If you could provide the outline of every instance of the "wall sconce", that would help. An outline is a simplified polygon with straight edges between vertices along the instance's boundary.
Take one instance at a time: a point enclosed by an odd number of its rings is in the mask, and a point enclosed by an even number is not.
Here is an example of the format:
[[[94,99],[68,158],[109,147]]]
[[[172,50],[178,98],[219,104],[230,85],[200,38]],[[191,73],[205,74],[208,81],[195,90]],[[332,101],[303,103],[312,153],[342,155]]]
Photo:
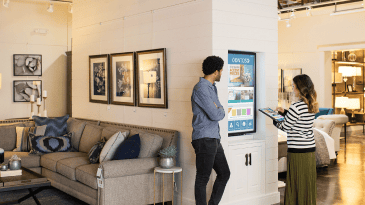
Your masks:
[[[149,88],[151,83],[155,83],[156,81],[157,72],[155,71],[145,71],[147,72],[143,72],[143,84],[148,84],[148,93],[147,98],[149,98]]]

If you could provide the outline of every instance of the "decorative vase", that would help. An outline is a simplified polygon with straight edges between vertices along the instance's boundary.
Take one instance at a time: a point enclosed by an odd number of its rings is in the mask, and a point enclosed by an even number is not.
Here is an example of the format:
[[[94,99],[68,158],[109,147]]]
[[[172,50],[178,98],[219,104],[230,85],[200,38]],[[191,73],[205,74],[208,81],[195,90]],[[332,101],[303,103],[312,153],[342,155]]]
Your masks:
[[[21,160],[12,160],[14,161],[9,161],[9,169],[12,170],[19,170],[21,167]]]
[[[169,158],[161,157],[160,160],[160,167],[167,169],[168,169],[174,166],[174,163],[173,158]]]
[[[1,164],[0,167],[0,171],[7,171],[8,169],[8,165],[6,164]]]
[[[353,62],[356,61],[356,57],[357,58],[355,54],[354,55],[354,51],[350,51],[350,53],[347,58],[348,58],[348,60]]]

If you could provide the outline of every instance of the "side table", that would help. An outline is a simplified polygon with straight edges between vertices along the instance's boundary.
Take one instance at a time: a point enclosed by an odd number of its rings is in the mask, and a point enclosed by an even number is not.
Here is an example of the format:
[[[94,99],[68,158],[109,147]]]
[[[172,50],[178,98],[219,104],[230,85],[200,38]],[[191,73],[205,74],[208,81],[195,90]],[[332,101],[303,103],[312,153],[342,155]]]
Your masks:
[[[180,167],[173,167],[169,169],[167,169],[159,167],[155,167],[154,170],[154,205],[155,205],[155,185],[156,173],[162,173],[163,177],[163,184],[162,182],[163,188],[162,192],[163,196],[163,205],[164,203],[164,175],[165,173],[174,175],[173,176],[172,185],[172,205],[174,204],[174,191],[175,177],[175,173],[181,173],[181,177],[180,181],[181,185],[181,205],[182,203],[182,168]]]

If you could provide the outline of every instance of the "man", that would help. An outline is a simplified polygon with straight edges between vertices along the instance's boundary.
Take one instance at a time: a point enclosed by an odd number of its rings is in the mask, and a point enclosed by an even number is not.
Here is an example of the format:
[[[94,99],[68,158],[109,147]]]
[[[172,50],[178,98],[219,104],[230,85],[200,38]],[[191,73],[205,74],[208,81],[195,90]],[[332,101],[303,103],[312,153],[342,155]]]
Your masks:
[[[196,205],[207,205],[206,198],[206,186],[213,168],[217,174],[217,177],[214,183],[213,190],[208,205],[218,205],[222,197],[226,185],[230,176],[230,172],[226,158],[220,141],[219,124],[218,122],[225,117],[225,112],[217,96],[217,89],[215,85],[215,81],[219,82],[222,74],[224,62],[220,57],[214,56],[208,56],[203,63],[203,68],[204,78],[200,78],[200,80],[194,87],[191,99],[192,104],[193,118],[192,124],[193,128],[192,139],[192,144],[195,150],[196,156],[196,168],[195,195]]]

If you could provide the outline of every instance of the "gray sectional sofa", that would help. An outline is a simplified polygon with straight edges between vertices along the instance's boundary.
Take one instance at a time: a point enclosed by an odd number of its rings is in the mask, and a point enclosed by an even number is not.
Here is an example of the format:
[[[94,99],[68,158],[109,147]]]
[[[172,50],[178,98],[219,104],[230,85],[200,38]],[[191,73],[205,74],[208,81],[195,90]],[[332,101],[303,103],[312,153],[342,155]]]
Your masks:
[[[158,166],[158,160],[157,153],[159,149],[172,145],[177,145],[178,131],[157,128],[85,119],[70,118],[67,122],[67,128],[69,132],[73,132],[72,140],[73,152],[62,152],[45,154],[40,156],[36,155],[31,155],[27,152],[12,152],[16,144],[16,126],[30,127],[34,126],[33,120],[16,120],[0,121],[0,148],[5,149],[5,161],[8,161],[12,155],[17,154],[22,160],[22,166],[30,169],[47,177],[51,182],[52,186],[69,194],[87,203],[91,204],[112,205],[116,204],[121,205],[134,205],[153,204],[154,200],[154,167]],[[118,131],[129,131],[129,136],[139,133],[141,140],[141,149],[139,157],[135,159],[119,160],[115,160],[99,163],[101,164],[90,164],[88,157],[88,152],[93,145],[103,137],[109,138]],[[164,201],[172,201],[172,177],[165,177],[164,182]],[[162,202],[162,175],[156,173],[156,203]],[[100,189],[97,185],[97,170],[100,166],[102,170],[104,187]]]

